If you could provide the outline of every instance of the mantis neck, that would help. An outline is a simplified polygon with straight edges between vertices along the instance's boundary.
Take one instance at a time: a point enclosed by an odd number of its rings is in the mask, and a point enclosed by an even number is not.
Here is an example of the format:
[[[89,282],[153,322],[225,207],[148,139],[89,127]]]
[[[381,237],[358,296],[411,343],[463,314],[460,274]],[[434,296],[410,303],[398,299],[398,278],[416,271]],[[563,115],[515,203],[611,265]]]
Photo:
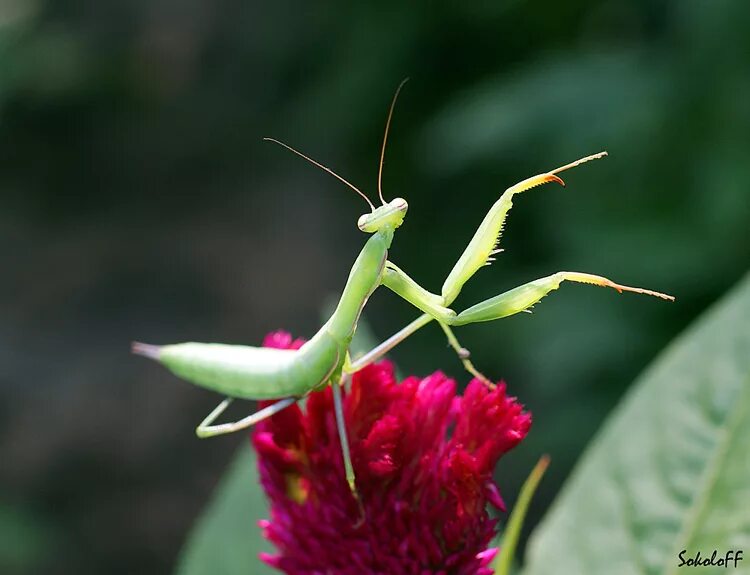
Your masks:
[[[330,319],[322,329],[327,331],[338,343],[347,348],[354,334],[360,314],[370,295],[380,285],[382,272],[387,258],[387,253],[392,241],[394,233],[393,228],[384,228],[374,233],[366,243],[356,260],[351,270],[345,287],[335,311]]]

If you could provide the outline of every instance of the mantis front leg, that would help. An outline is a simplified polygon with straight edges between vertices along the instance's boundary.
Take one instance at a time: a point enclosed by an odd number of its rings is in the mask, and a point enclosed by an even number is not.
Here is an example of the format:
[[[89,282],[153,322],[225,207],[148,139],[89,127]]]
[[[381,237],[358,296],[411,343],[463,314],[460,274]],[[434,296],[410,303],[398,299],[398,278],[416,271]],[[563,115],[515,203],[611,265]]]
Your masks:
[[[532,281],[472,306],[460,313],[452,321],[452,325],[458,326],[504,318],[530,309],[544,297],[552,291],[557,290],[563,281],[582,283],[612,288],[621,293],[625,291],[654,296],[665,300],[674,301],[673,297],[662,293],[642,288],[621,285],[601,276],[579,272],[558,272],[549,276]]]
[[[675,299],[670,296],[646,289],[621,285],[601,276],[578,272],[560,272],[525,284],[479,303],[458,314],[452,310],[436,303],[439,296],[429,293],[391,262],[387,262],[381,283],[438,322],[466,370],[489,386],[494,387],[493,383],[474,367],[469,358],[469,353],[458,341],[449,326],[458,326],[504,318],[528,310],[549,293],[557,289],[564,280],[613,288],[620,292],[627,291],[654,296],[669,300]],[[370,356],[369,361],[375,360]]]
[[[477,369],[469,359],[470,355],[469,351],[461,345],[450,327],[457,317],[454,311],[442,305],[443,298],[424,289],[393,263],[387,260],[383,273],[382,283],[387,287],[411,303],[431,318],[437,320],[446,335],[449,345],[453,348],[466,370],[489,386],[495,385]]]
[[[493,255],[502,251],[497,248],[507,215],[513,205],[512,200],[515,195],[544,184],[554,182],[564,186],[564,182],[557,174],[586,162],[606,156],[607,152],[601,152],[580,159],[555,169],[549,172],[539,174],[526,179],[508,188],[493,205],[490,209],[462,254],[447,277],[441,290],[444,305],[448,306],[456,299],[465,283],[482,267],[494,261]]]
[[[452,310],[447,308],[459,294],[464,284],[482,267],[491,263],[493,255],[498,252],[497,245],[507,214],[512,206],[512,198],[516,194],[545,183],[554,181],[563,184],[562,180],[554,174],[590,160],[605,156],[606,151],[579,160],[550,172],[531,177],[507,189],[491,208],[446,279],[440,295],[434,294],[421,287],[391,262],[386,263],[392,273],[386,272],[382,282],[425,313],[365,355],[352,363],[347,371],[352,373],[379,359],[410,335],[434,319],[452,314]],[[470,365],[464,348],[458,344],[457,340],[445,323],[441,323],[450,344],[455,349],[465,366]],[[473,373],[473,367],[469,371]]]
[[[494,320],[527,310],[551,291],[558,288],[562,281],[572,281],[610,287],[622,291],[632,291],[669,299],[674,299],[658,292],[622,286],[600,276],[576,272],[559,272],[548,277],[533,281],[476,305],[457,315],[449,306],[458,296],[464,284],[482,267],[491,263],[494,255],[500,251],[497,247],[503,227],[515,195],[540,185],[551,182],[564,183],[556,174],[586,162],[606,156],[604,151],[575,161],[548,172],[531,177],[507,189],[491,208],[444,282],[440,295],[434,294],[423,288],[391,262],[387,262],[383,274],[382,283],[425,313],[351,366],[358,369],[377,359],[432,319],[436,319],[468,371],[475,375],[481,375],[468,360],[466,351],[458,342],[449,326]]]
[[[387,261],[382,280],[384,285],[442,324],[450,326],[458,326],[504,318],[527,310],[537,303],[548,294],[557,289],[563,281],[569,281],[613,288],[619,292],[626,291],[653,296],[672,301],[674,297],[647,289],[622,285],[602,276],[580,272],[560,272],[529,282],[472,306],[458,314],[451,309],[435,304],[433,300],[424,296],[425,289],[420,287],[399,268]]]

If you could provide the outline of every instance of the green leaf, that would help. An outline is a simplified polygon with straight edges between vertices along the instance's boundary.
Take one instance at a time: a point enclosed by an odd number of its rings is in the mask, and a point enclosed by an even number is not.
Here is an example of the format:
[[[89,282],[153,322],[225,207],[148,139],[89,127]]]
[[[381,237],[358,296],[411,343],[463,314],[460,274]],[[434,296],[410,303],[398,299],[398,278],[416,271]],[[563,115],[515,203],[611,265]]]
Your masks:
[[[49,566],[62,547],[60,534],[52,526],[50,518],[23,507],[0,501],[0,573],[7,575],[18,573],[39,573],[46,572],[44,568]]]
[[[548,516],[535,533],[530,544],[525,575],[678,574],[686,570],[678,568],[680,551],[687,549],[686,558],[700,552],[705,557],[718,549],[717,559],[729,550],[743,550],[746,557],[731,573],[750,573],[750,274],[731,293],[681,336],[642,376],[583,457]],[[700,574],[727,573],[724,567],[701,567]]]
[[[268,517],[267,504],[259,482],[254,452],[249,445],[243,445],[216,490],[213,499],[193,530],[181,555],[176,575],[258,575],[279,573],[261,562],[258,558],[259,551],[270,551],[271,547],[262,537],[260,529],[257,524],[258,520]]]
[[[509,575],[515,571],[514,560],[515,552],[527,512],[534,494],[549,464],[550,458],[545,454],[535,466],[523,485],[517,501],[512,511],[500,545],[500,551],[492,565],[495,575]]]

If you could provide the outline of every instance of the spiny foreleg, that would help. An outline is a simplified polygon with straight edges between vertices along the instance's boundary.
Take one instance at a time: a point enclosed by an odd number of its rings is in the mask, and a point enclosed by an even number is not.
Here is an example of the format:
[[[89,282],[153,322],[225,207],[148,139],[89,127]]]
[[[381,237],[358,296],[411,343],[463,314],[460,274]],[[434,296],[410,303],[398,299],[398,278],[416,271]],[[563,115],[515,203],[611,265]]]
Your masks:
[[[550,171],[530,177],[505,190],[505,191],[490,209],[462,254],[447,277],[442,287],[441,294],[443,298],[443,305],[449,306],[456,299],[465,283],[482,267],[491,263],[495,254],[499,252],[498,245],[507,215],[513,205],[512,200],[515,195],[549,182],[555,182],[564,186],[564,182],[556,174],[586,162],[606,156],[606,151],[583,158]]]
[[[461,345],[449,326],[456,319],[456,313],[442,304],[443,298],[423,288],[392,262],[387,261],[383,272],[382,284],[422,311],[430,318],[437,320],[446,335],[449,345],[453,348],[466,370],[475,377],[481,380],[490,387],[495,385],[477,369],[469,359],[470,355],[469,351]],[[423,319],[418,317],[417,323],[427,322]]]
[[[674,297],[658,292],[647,289],[622,285],[601,276],[578,272],[560,272],[532,281],[472,306],[460,313],[450,321],[450,325],[464,325],[478,322],[491,321],[510,316],[528,310],[549,293],[559,288],[563,281],[569,281],[583,283],[612,288],[621,293],[625,291],[654,296],[666,300],[673,301]]]

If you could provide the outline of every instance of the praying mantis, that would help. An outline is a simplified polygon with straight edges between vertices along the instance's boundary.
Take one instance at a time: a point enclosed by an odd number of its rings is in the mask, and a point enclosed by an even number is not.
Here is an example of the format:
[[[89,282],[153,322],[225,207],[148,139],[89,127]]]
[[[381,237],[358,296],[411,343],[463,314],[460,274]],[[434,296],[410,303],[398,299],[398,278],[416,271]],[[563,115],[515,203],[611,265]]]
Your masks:
[[[505,190],[489,211],[446,279],[439,294],[428,291],[387,258],[396,230],[403,224],[408,208],[408,202],[402,198],[385,201],[382,190],[383,161],[394,108],[405,81],[397,88],[389,109],[381,150],[378,177],[378,194],[381,205],[376,207],[366,194],[335,172],[284,143],[270,138],[264,139],[282,146],[330,174],[362,196],[371,209],[357,221],[358,228],[370,236],[355,261],[335,310],[320,330],[297,351],[234,345],[191,343],[157,346],[134,342],[131,351],[158,361],[178,376],[194,384],[227,396],[197,427],[196,434],[202,438],[229,433],[247,428],[279,412],[312,392],[331,385],[336,419],[348,485],[356,497],[355,479],[343,415],[341,389],[348,377],[377,360],[418,330],[433,321],[437,322],[466,370],[490,386],[494,385],[473,366],[468,351],[460,344],[453,331],[453,327],[501,319],[527,310],[566,281],[590,284],[672,300],[672,296],[641,288],[621,285],[601,276],[586,273],[562,271],[527,283],[474,305],[458,313],[450,307],[468,280],[494,260],[503,226],[515,195],[547,183],[565,184],[557,174],[606,155],[606,151],[598,153],[526,179]],[[353,360],[348,350],[361,314],[370,296],[383,285],[422,312],[420,316],[363,356]],[[213,424],[235,398],[255,400],[278,400],[253,414],[233,423]]]

